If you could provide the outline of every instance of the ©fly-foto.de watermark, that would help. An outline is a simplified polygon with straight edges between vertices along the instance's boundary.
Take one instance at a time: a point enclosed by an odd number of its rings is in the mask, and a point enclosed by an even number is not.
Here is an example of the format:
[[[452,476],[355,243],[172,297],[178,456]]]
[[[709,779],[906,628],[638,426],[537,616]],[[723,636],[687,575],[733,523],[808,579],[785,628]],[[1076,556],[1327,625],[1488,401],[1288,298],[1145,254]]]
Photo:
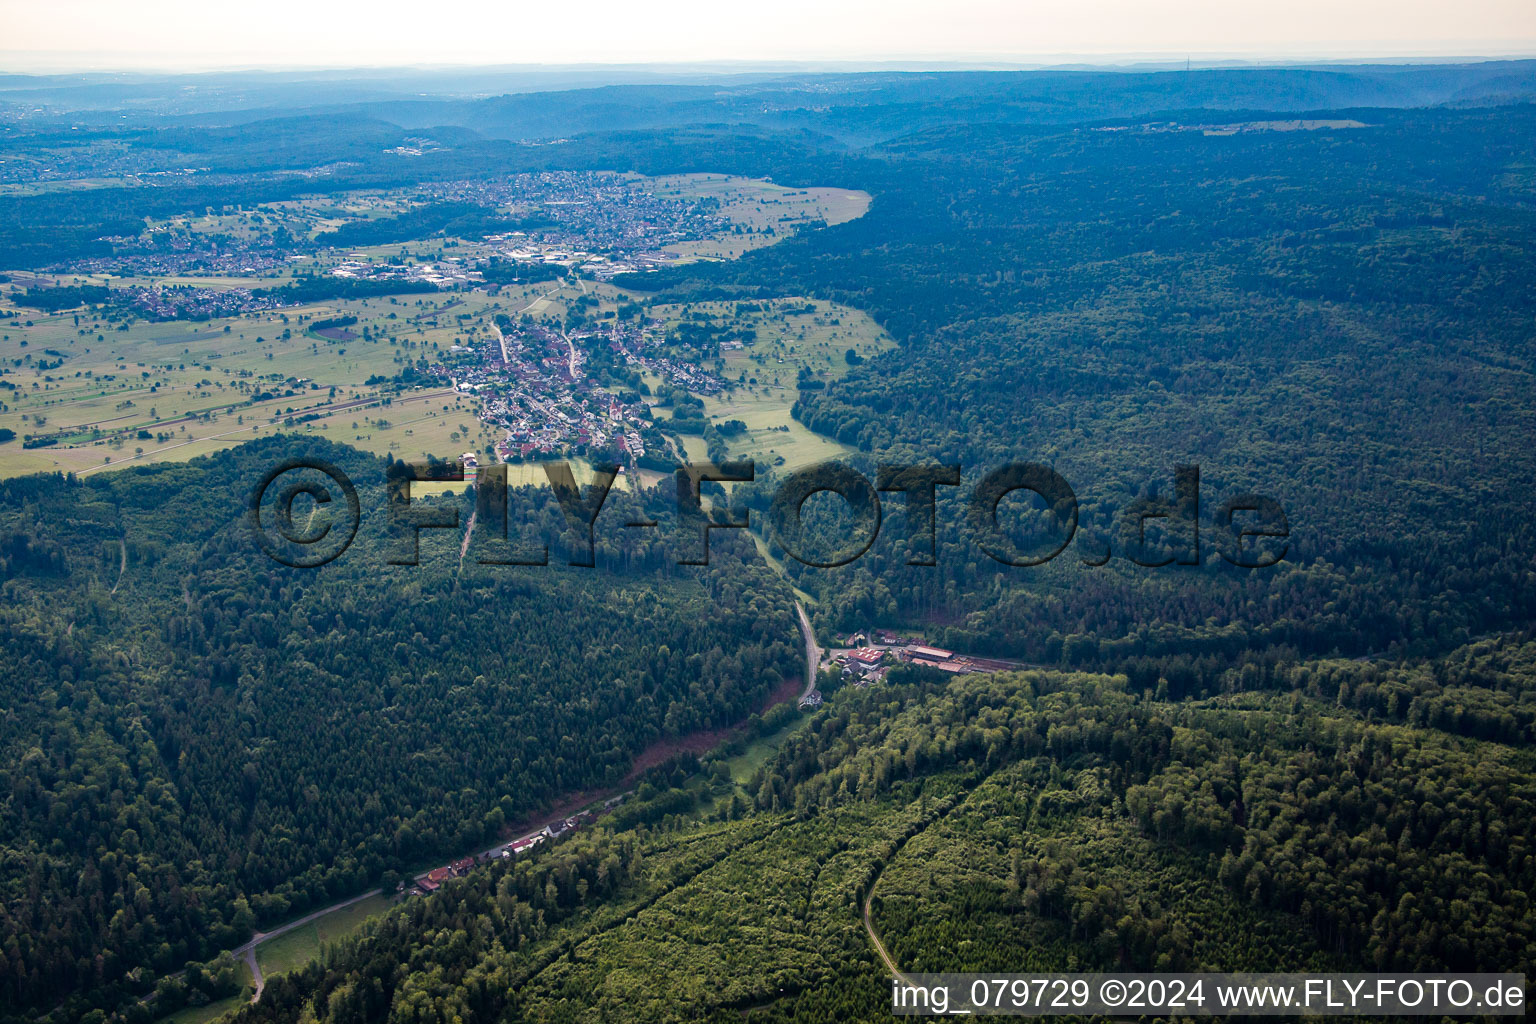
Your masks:
[[[773,540],[793,559],[815,568],[835,568],[855,562],[874,544],[883,524],[882,493],[903,502],[908,566],[937,566],[939,489],[961,487],[962,467],[938,464],[879,464],[874,481],[847,464],[828,462],[792,471],[776,483],[766,510]],[[1260,494],[1238,493],[1221,502],[1209,516],[1202,515],[1199,466],[1177,465],[1172,496],[1138,497],[1121,510],[1117,524],[1124,558],[1140,566],[1200,565],[1203,526],[1223,559],[1233,566],[1255,570],[1279,564],[1287,552],[1290,525],[1278,501]],[[1062,554],[1079,534],[1079,501],[1071,485],[1055,470],[1039,463],[1015,462],[987,470],[960,498],[963,524],[972,542],[993,561],[1011,567],[1041,566]],[[342,469],[321,459],[289,459],[269,470],[248,495],[247,519],[259,545],[276,562],[298,568],[319,567],[339,557],[355,539],[362,519],[357,489]],[[391,462],[385,480],[386,521],[396,540],[388,565],[418,565],[421,531],[460,529],[459,508],[412,501],[411,483],[466,481],[463,462]],[[705,508],[703,484],[755,482],[753,462],[683,464],[673,474],[681,565],[708,565],[710,530],[749,528],[749,509],[733,519],[729,509]],[[593,567],[594,531],[620,467],[592,465],[590,483],[578,487],[570,463],[555,461],[541,464],[567,525],[584,543],[569,564]],[[507,466],[482,467],[475,476],[476,528],[505,541],[509,523]],[[806,503],[822,493],[834,495],[845,505],[828,551],[826,516],[814,527],[807,525]],[[1004,522],[1003,501],[1018,494],[1033,502],[1027,541]],[[1085,566],[1103,565],[1113,556],[1111,542],[1103,538],[1078,543],[1078,556]],[[525,556],[478,560],[491,565],[548,565],[548,546]],[[658,528],[659,520],[623,522],[623,528]],[[1162,544],[1149,544],[1149,526],[1161,532]]]

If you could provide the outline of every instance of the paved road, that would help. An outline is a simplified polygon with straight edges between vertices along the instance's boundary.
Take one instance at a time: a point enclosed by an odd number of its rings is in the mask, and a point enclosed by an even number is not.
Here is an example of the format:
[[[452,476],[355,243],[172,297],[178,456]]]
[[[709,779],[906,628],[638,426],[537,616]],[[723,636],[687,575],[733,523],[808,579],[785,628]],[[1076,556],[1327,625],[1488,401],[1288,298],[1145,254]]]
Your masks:
[[[492,326],[496,333],[498,338],[503,365],[509,362],[506,339],[501,329],[493,320]]]
[[[815,634],[802,604],[797,601],[795,605],[800,629],[804,639],[806,654],[806,684],[800,699],[802,703],[807,699],[816,686],[816,679],[821,660],[822,650],[816,643]]]
[[[252,1003],[260,996],[265,983],[255,956],[256,949],[261,943],[308,924],[321,917],[343,909],[370,897],[382,893],[382,889],[374,889],[362,894],[320,909],[293,921],[284,924],[268,932],[257,932],[243,945],[231,951],[231,955],[237,960],[244,959],[250,970],[255,988]],[[500,851],[514,841],[533,837],[543,831],[542,827],[511,840],[503,840],[473,856],[480,858],[499,855]],[[426,877],[427,871],[414,876],[413,881]]]
[[[540,301],[560,291],[565,286],[563,281],[553,288],[549,289],[520,309],[515,311],[510,315],[515,316],[528,311]],[[492,326],[498,335],[503,364],[509,363],[506,339],[501,330],[492,318]],[[575,354],[574,346],[572,346],[572,359],[574,363]],[[574,377],[574,364],[572,369]]]
[[[313,912],[305,916],[277,927],[269,932],[258,932],[244,945],[232,951],[232,956],[237,960],[244,959],[250,969],[255,990],[251,1001],[255,1002],[260,996],[264,987],[264,982],[255,953],[256,947],[261,943],[308,924],[318,918],[350,906],[363,900],[382,893],[382,889],[374,889],[360,895]]]

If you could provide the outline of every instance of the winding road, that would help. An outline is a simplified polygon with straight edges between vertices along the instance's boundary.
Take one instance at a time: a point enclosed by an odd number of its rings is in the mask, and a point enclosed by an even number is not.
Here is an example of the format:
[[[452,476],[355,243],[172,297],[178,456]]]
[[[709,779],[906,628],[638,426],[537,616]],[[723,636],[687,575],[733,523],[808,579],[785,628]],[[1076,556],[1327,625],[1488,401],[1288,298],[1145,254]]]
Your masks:
[[[806,659],[806,683],[799,702],[804,703],[816,687],[816,680],[821,660],[822,650],[816,643],[815,634],[803,605],[797,600],[795,604],[799,627],[805,643]]]

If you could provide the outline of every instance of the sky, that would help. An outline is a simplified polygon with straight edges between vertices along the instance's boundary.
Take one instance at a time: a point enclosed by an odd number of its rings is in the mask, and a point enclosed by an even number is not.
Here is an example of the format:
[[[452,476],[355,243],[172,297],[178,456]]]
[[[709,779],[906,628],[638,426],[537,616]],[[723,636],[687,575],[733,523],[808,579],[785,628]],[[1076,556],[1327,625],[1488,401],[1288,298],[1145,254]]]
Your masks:
[[[733,0],[579,0],[575,3],[516,0],[256,0],[0,0],[0,66],[8,70],[165,69],[616,63],[917,60],[1046,63],[1156,57],[1271,59],[1536,55],[1536,0],[777,0],[769,4]]]

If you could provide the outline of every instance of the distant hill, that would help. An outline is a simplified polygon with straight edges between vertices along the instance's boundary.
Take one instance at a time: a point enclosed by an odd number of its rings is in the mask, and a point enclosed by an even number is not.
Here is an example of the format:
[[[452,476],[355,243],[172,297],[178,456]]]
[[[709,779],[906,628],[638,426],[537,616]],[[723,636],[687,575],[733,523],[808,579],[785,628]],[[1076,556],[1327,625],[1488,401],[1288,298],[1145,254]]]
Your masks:
[[[598,72],[428,74],[408,71],[389,78],[362,72],[316,73],[308,76],[248,75],[0,78],[0,105],[45,104],[63,115],[117,123],[117,111],[183,114],[196,123],[239,123],[300,112],[356,113],[412,128],[458,125],[497,139],[552,139],[591,132],[699,125],[741,125],[820,132],[857,146],[928,125],[959,121],[1025,124],[1056,124],[1140,116],[1183,110],[1315,111],[1354,107],[1400,108],[1526,102],[1536,99],[1536,60],[1435,64],[1375,64],[1137,70],[1047,70],[683,75],[658,72],[609,72],[608,85]]]

